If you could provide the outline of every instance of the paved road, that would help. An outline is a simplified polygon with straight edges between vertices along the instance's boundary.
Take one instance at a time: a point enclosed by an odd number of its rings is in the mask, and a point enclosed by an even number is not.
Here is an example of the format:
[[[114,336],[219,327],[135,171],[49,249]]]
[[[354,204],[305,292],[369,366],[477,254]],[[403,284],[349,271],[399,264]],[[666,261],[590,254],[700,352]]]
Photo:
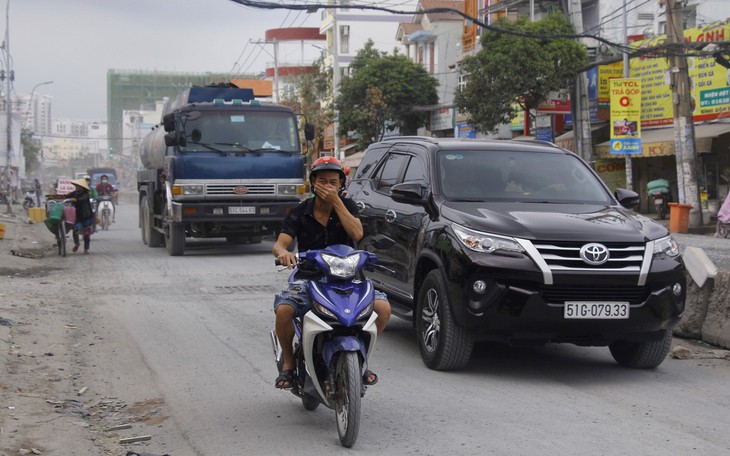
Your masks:
[[[478,346],[474,358],[464,371],[448,373],[427,370],[420,360],[413,330],[408,323],[395,317],[381,339],[372,365],[382,379],[363,399],[363,419],[358,442],[351,451],[339,447],[333,412],[324,408],[308,413],[294,396],[272,388],[275,371],[268,335],[273,319],[271,305],[273,292],[285,285],[286,273],[276,274],[269,244],[231,247],[222,242],[192,242],[184,257],[169,257],[164,249],[151,249],[141,244],[134,205],[122,205],[111,231],[95,235],[88,270],[89,280],[98,284],[99,300],[91,304],[94,317],[94,358],[87,362],[100,382],[105,382],[109,397],[163,397],[169,419],[149,429],[154,439],[146,451],[162,448],[171,455],[311,454],[458,455],[597,454],[605,455],[730,454],[730,435],[725,430],[730,418],[730,363],[726,360],[667,360],[655,371],[627,370],[616,365],[607,349],[556,345],[530,349],[487,344]]]

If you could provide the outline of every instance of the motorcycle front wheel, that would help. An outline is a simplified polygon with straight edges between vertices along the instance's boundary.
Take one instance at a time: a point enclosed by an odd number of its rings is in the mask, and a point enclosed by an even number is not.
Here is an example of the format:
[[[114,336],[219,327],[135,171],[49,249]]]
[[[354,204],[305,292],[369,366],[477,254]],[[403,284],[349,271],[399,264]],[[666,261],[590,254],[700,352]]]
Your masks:
[[[362,376],[358,354],[354,352],[341,352],[336,362],[335,369],[336,398],[335,407],[337,426],[340,441],[343,446],[349,448],[355,443],[359,431],[361,404]]]

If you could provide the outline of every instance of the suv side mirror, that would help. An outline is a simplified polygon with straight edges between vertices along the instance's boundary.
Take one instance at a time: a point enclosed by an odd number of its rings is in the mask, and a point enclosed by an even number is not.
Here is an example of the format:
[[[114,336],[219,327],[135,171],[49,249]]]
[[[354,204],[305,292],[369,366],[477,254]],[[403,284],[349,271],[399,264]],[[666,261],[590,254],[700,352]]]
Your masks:
[[[417,182],[402,182],[404,183],[397,184],[391,187],[390,196],[397,202],[418,205],[423,205],[427,203],[428,199],[428,191],[427,187]]]
[[[639,205],[640,199],[639,195],[635,192],[627,189],[617,188],[614,193],[614,195],[620,204],[628,209],[632,209]]]

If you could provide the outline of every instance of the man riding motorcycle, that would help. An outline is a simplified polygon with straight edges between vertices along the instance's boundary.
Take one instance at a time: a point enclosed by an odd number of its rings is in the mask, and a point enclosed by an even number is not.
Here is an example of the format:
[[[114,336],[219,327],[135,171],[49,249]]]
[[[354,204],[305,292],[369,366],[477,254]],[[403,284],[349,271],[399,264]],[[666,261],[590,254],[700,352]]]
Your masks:
[[[102,175],[100,183],[95,187],[98,197],[107,196],[111,198],[109,202],[112,206],[112,223],[116,222],[115,221],[115,215],[116,211],[113,203],[116,193],[111,183],[109,183],[107,175]]]
[[[296,238],[300,252],[316,249],[322,249],[330,245],[341,244],[350,244],[354,241],[359,241],[363,236],[363,229],[358,216],[358,209],[353,200],[340,196],[344,190],[346,175],[340,162],[332,157],[321,157],[312,164],[310,175],[313,197],[302,202],[288,214],[284,221],[283,227],[272,250],[279,263],[291,269],[296,266],[296,257],[289,249]],[[295,333],[292,320],[295,315],[300,316],[304,315],[312,305],[304,284],[295,282],[286,290],[275,296],[274,309],[276,316],[275,332],[282,348],[283,367],[275,381],[275,386],[280,389],[287,389],[293,386],[294,357],[292,350],[292,343]],[[389,303],[385,294],[379,291],[375,293],[374,309],[378,316],[376,323],[378,334],[382,333],[389,320],[391,312]],[[378,375],[367,369],[363,379],[364,385],[374,385],[378,380]]]

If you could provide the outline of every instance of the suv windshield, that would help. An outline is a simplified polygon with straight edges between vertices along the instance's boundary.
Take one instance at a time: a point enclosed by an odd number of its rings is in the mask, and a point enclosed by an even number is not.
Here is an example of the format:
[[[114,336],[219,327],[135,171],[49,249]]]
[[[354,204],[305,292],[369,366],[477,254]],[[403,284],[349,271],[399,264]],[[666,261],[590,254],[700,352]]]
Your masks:
[[[581,203],[610,204],[612,199],[601,183],[576,156],[569,154],[559,154],[519,151],[457,151],[441,151],[438,156],[439,178],[441,188],[446,198],[452,200],[483,201]]]
[[[298,135],[295,118],[291,113],[281,112],[267,112],[259,111],[243,112],[217,111],[200,111],[200,117],[186,119],[184,127],[186,143],[180,150],[187,152],[217,151],[222,152],[237,152],[250,150],[263,151],[267,150],[298,151]]]

